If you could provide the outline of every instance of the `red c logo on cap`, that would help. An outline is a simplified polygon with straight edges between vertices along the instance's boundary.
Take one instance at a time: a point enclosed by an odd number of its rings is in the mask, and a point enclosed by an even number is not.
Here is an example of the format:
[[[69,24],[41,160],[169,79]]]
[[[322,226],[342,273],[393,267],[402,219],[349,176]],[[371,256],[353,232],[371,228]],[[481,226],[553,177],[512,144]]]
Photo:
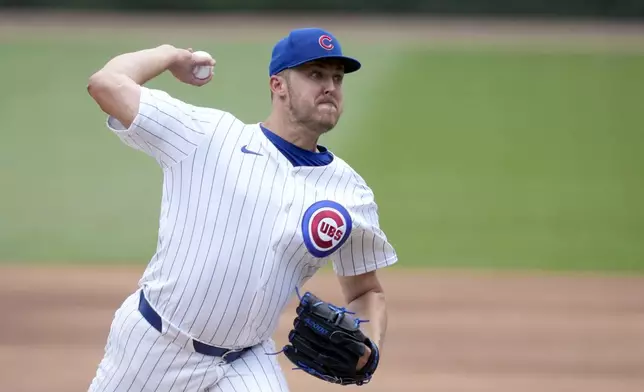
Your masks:
[[[330,36],[326,35],[322,35],[319,39],[319,43],[321,47],[327,50],[331,50],[335,47],[334,46],[331,41],[332,41],[332,38]]]

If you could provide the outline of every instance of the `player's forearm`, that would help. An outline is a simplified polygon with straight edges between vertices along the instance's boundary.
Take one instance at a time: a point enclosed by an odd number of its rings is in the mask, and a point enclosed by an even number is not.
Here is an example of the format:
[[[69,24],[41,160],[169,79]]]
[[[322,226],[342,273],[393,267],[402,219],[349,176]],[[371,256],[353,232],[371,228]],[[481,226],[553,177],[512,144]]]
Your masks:
[[[381,349],[384,342],[387,326],[387,314],[386,301],[384,292],[372,290],[367,292],[354,300],[347,307],[352,311],[361,319],[365,319],[370,321],[361,324],[361,328],[364,328],[367,336]]]
[[[170,45],[162,45],[157,47],[123,54],[117,56],[112,59],[103,67],[102,72],[125,76],[140,85],[142,85],[164,72],[173,64],[182,53],[180,50]]]

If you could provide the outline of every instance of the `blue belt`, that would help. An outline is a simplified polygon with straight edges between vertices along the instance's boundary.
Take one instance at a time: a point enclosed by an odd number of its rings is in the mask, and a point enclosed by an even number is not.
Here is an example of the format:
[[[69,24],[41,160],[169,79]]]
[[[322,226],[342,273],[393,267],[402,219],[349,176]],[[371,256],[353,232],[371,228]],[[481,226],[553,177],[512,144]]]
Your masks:
[[[240,358],[251,347],[244,348],[240,350],[223,348],[213,346],[191,339],[195,352],[214,357],[220,357],[228,363],[230,363]],[[145,297],[142,288],[140,291],[140,298],[138,310],[153,328],[162,333],[162,321],[161,317],[151,306]]]

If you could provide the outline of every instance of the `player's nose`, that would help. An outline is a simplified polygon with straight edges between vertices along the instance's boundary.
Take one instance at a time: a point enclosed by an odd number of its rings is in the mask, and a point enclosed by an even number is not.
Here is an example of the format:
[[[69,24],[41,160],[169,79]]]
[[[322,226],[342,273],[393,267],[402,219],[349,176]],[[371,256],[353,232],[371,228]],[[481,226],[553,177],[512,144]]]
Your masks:
[[[337,86],[333,83],[325,83],[323,88],[324,94],[325,96],[329,96],[334,94],[337,90]]]
[[[322,82],[321,82],[325,93],[332,92],[336,90],[337,90],[337,86],[333,79],[334,78],[324,78]]]

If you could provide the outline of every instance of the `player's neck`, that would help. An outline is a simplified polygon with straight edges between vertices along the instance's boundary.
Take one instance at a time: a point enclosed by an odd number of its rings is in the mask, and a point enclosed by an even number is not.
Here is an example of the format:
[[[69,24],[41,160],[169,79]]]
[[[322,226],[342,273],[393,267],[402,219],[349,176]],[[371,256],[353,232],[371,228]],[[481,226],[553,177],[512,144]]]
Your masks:
[[[262,123],[265,127],[278,136],[287,141],[303,149],[308,150],[313,152],[317,152],[317,144],[319,139],[319,135],[307,128],[301,124],[295,124],[291,122],[282,120],[271,115],[267,120]]]

